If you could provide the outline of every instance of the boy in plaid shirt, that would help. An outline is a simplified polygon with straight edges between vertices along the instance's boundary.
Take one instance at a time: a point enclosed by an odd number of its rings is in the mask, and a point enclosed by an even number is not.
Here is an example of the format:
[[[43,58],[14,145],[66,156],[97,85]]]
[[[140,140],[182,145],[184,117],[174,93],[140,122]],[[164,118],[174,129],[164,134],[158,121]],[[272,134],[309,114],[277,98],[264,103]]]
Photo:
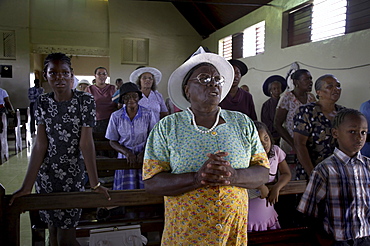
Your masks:
[[[352,109],[342,109],[335,117],[333,121],[332,132],[333,137],[336,138],[338,145],[333,154],[320,163],[313,171],[308,184],[297,209],[301,212],[316,218],[316,221],[319,226],[314,227],[323,229],[317,233],[321,245],[341,245],[345,246],[350,245],[370,245],[370,159],[360,154],[360,150],[365,144],[368,129],[367,126],[367,121],[363,114],[356,110]]]

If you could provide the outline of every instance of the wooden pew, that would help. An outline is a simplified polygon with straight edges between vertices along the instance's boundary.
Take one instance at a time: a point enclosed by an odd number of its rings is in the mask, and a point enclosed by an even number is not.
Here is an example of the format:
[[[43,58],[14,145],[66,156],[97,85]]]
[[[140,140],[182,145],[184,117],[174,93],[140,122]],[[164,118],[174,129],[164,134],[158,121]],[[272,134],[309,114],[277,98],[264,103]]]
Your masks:
[[[107,157],[112,158],[116,158],[117,156],[117,152],[110,146],[109,141],[109,140],[105,138],[105,133],[98,133],[94,132],[93,135],[93,136],[95,147],[96,154],[97,158]]]
[[[163,197],[150,194],[142,190],[125,190],[123,191],[111,191],[110,193],[112,200],[108,201],[103,195],[93,192],[80,192],[40,194],[32,194],[16,199],[13,205],[9,207],[8,204],[11,196],[9,195],[2,196],[1,202],[2,212],[2,228],[5,224],[5,229],[0,232],[1,233],[0,238],[4,239],[4,245],[11,245],[18,246],[20,243],[20,213],[27,211],[33,211],[43,209],[58,209],[81,208],[107,207],[116,206],[136,206],[158,204],[163,204]],[[0,187],[2,193],[4,194],[5,192],[4,188]]]
[[[52,194],[32,194],[17,199],[11,207],[7,206],[11,195],[2,195],[0,202],[1,209],[0,214],[1,218],[0,223],[0,228],[4,228],[0,233],[0,239],[8,243],[3,245],[19,245],[20,241],[20,213],[27,211],[35,211],[43,209],[88,208],[104,207],[117,206],[141,206],[163,204],[163,197],[150,194],[145,192],[145,190],[126,190],[122,191],[110,191],[112,199],[111,201],[106,200],[105,197],[100,194],[92,192],[50,193]],[[263,232],[253,232],[248,234],[250,245],[269,245],[266,243],[274,243],[281,242],[286,243],[286,240],[290,241],[294,239],[294,243],[309,243],[306,239],[308,232],[308,228],[292,228]],[[281,195],[302,193],[306,185],[306,181],[291,181],[281,191]],[[5,190],[1,185],[0,190],[0,194],[5,194]],[[290,244],[293,245],[311,245],[309,244]],[[111,164],[107,164],[107,167]]]

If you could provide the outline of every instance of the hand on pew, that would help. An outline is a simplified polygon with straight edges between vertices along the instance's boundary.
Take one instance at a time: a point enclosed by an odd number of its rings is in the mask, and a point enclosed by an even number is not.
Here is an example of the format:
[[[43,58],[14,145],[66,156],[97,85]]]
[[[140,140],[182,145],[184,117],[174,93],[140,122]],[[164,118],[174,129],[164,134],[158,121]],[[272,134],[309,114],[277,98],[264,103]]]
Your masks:
[[[108,191],[108,188],[105,187],[101,185],[100,181],[95,187],[91,187],[91,190],[94,192],[100,193],[105,195],[104,196],[108,199],[106,200],[111,200],[111,198]]]
[[[12,196],[9,203],[9,206],[11,206],[16,198],[27,195],[31,194],[32,189],[30,190],[24,189],[23,187],[21,188],[12,194]]]

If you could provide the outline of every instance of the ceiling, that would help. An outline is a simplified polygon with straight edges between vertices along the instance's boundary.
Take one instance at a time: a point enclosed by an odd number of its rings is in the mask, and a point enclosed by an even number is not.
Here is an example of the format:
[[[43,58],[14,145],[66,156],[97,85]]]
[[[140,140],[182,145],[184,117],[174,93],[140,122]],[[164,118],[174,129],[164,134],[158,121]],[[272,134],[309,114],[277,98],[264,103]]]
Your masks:
[[[246,15],[262,6],[270,5],[271,0],[197,0],[163,0],[159,2],[171,2],[202,37],[206,38],[214,32],[240,18]]]

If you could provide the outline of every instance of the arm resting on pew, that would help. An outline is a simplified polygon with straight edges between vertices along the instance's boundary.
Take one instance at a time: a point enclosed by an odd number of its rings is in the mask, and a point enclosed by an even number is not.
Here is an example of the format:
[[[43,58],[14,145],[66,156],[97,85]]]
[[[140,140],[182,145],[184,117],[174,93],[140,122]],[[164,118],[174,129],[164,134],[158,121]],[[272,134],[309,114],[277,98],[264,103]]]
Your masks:
[[[84,162],[89,176],[90,187],[97,187],[94,191],[104,194],[107,199],[109,200],[111,199],[109,193],[108,194],[108,189],[100,185],[98,178],[96,164],[95,148],[93,138],[92,132],[92,128],[90,127],[82,127],[81,134],[80,143],[79,143],[82,154],[84,158]]]
[[[280,195],[299,194],[305,193],[304,192],[306,188],[307,182],[306,180],[298,180],[296,181],[291,181],[286,184],[280,191]],[[270,189],[271,189],[274,184],[275,183],[270,183],[265,185]]]

